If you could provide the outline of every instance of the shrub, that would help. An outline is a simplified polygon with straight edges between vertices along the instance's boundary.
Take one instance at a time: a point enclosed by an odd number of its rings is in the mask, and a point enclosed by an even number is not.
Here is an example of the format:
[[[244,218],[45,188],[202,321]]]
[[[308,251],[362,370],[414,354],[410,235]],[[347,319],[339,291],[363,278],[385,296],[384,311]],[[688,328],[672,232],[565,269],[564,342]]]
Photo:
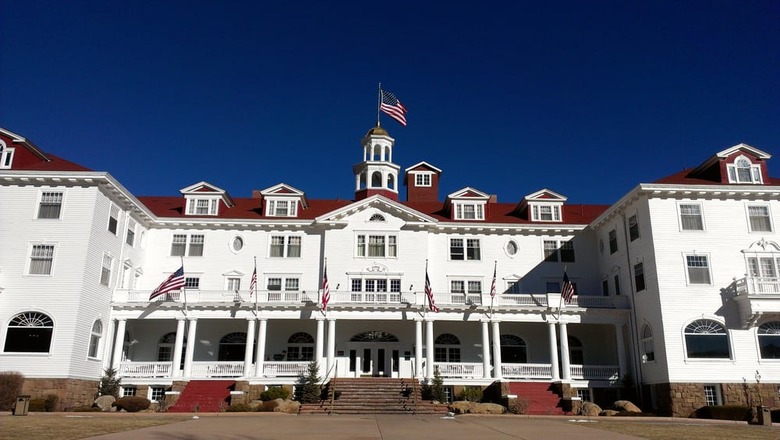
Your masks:
[[[526,414],[528,410],[529,402],[526,398],[516,398],[514,399],[510,399],[508,403],[507,408],[508,412],[515,414]]]
[[[127,412],[137,412],[148,409],[152,403],[149,399],[138,396],[126,396],[128,397],[123,397],[117,400],[114,404],[117,408],[118,411],[124,410]]]
[[[37,398],[35,399],[31,399],[29,402],[28,410],[31,412],[45,412],[46,410],[46,399],[41,398]]]
[[[465,386],[458,396],[458,400],[465,401],[476,402],[480,402],[483,396],[483,392],[480,387],[472,386]]]
[[[273,400],[279,398],[284,399],[288,399],[290,394],[289,390],[283,387],[271,387],[265,391],[260,394],[260,400],[264,401]]]
[[[302,403],[315,403],[321,401],[321,395],[320,378],[318,375],[318,365],[316,361],[313,361],[308,364],[308,368],[306,373],[299,376],[296,389],[296,396],[298,401]]]
[[[59,398],[60,397],[54,394],[48,394],[45,400],[45,411],[48,412],[53,412],[58,410]]]
[[[14,407],[17,397],[21,392],[24,381],[24,376],[18,372],[4,371],[6,372],[0,372],[0,411],[6,411],[10,410]]]
[[[690,416],[696,418],[742,421],[750,422],[753,418],[752,411],[748,406],[724,405],[722,406],[705,406],[698,409]]]
[[[446,403],[447,400],[442,378],[438,367],[435,367],[434,372],[434,376],[430,383],[423,385],[421,389],[422,397],[425,400],[437,401],[441,403]]]
[[[98,396],[107,395],[111,395],[118,399],[119,397],[119,392],[121,384],[121,378],[116,378],[116,370],[112,368],[109,368],[104,371],[104,374],[101,378],[98,387]]]
[[[254,411],[254,409],[251,405],[242,403],[241,404],[237,404],[231,405],[226,408],[226,412],[250,412]]]

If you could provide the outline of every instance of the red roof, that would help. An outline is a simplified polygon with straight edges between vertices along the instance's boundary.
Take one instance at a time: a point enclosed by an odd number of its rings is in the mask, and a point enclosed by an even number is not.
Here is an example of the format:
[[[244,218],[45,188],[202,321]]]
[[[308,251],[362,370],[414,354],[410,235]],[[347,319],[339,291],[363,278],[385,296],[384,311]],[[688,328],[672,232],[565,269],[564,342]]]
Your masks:
[[[47,157],[52,160],[48,161],[37,160],[33,161],[26,161],[14,159],[14,163],[12,169],[17,170],[46,171],[92,171],[91,169],[75,163],[47,153]]]
[[[722,182],[719,180],[708,179],[701,176],[692,176],[694,170],[690,169],[688,170],[684,170],[657,180],[653,183],[666,184],[689,185],[714,185],[719,186],[731,184],[728,182]],[[764,185],[780,185],[780,179],[770,177],[764,183]]]

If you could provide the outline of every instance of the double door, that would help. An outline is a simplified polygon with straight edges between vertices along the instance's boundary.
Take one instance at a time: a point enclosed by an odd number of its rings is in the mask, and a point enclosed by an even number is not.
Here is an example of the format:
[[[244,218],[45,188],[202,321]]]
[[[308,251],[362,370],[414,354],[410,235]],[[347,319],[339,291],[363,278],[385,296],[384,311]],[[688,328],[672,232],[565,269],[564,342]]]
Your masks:
[[[349,349],[349,373],[355,377],[363,377],[367,376],[380,377],[398,377],[399,365],[399,347],[392,344],[384,344],[380,345],[372,344],[353,344]]]

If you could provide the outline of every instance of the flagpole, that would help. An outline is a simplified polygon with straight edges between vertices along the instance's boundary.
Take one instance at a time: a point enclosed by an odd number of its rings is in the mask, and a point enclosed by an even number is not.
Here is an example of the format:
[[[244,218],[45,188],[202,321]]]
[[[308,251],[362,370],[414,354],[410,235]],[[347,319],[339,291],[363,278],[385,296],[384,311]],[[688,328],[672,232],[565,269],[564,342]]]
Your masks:
[[[381,81],[378,86],[378,95],[377,114],[377,127],[381,126],[380,125],[380,117],[381,97]]]
[[[184,313],[186,317],[188,313],[187,306],[186,285],[186,276],[185,278],[185,283],[182,287],[182,291],[184,300]],[[180,257],[182,272],[184,272],[184,269],[183,256],[180,256]]]
[[[494,287],[496,282],[497,260],[495,260],[494,263],[494,275],[491,286],[491,290],[490,295],[491,295],[490,316],[491,320],[493,319],[494,309],[493,310],[494,304],[494,295],[495,297]]]
[[[559,311],[558,319],[559,321],[562,313],[561,307],[562,309],[563,301],[563,285],[561,285],[561,294],[559,300],[559,307],[558,309]],[[564,265],[564,274],[568,273],[567,272],[567,265]]]
[[[325,286],[324,281],[327,275],[327,257],[323,257],[323,281],[321,282],[320,295],[319,293],[320,301],[320,310],[323,316],[327,316],[327,310],[323,310],[322,304],[324,299],[325,291]]]
[[[253,289],[253,292],[251,290],[250,295],[254,293],[255,313],[256,316],[258,311],[257,296],[257,269],[256,256],[254,256],[254,270],[253,274],[255,277],[255,281]]]

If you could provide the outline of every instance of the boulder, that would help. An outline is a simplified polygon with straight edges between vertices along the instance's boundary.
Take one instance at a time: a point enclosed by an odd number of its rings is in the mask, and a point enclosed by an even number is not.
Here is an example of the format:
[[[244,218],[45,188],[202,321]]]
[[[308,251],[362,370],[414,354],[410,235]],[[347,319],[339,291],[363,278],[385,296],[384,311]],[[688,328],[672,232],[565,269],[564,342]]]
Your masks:
[[[580,415],[587,416],[598,416],[603,411],[597,404],[590,402],[582,402],[582,406],[580,410]]]
[[[465,414],[470,412],[477,404],[473,402],[465,401],[456,401],[451,403],[448,407],[449,410],[456,414]]]
[[[300,409],[300,402],[291,400],[283,400],[280,404],[273,409],[274,412],[280,412],[290,414],[297,414]],[[281,400],[280,398],[276,400]]]
[[[621,413],[620,412],[620,411],[608,409],[600,412],[599,416],[608,416],[606,417],[615,416]]]
[[[493,403],[478,403],[471,409],[470,413],[475,414],[502,414],[506,412],[506,408],[501,405]]]
[[[613,407],[615,410],[627,412],[642,413],[641,409],[628,400],[619,400],[614,402]]]
[[[109,395],[102,395],[95,399],[94,404],[103,411],[111,411],[115,409],[112,405],[116,400],[115,396]]]

